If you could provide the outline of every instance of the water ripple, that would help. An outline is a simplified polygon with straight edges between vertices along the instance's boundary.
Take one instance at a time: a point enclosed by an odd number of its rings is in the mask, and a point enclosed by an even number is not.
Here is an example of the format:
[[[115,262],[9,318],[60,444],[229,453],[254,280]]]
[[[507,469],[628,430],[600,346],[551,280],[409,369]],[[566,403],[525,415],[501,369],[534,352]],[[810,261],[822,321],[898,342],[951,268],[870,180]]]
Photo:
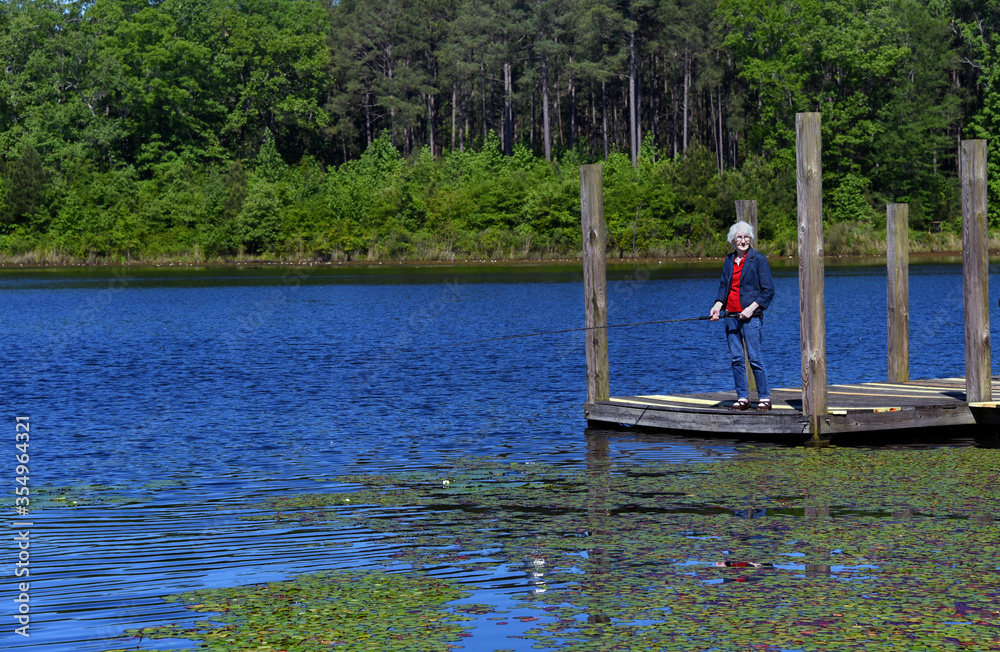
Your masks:
[[[19,361],[4,386],[6,414],[30,415],[32,487],[77,487],[78,494],[140,501],[37,510],[32,514],[32,638],[4,634],[6,649],[97,652],[127,628],[194,620],[183,607],[159,599],[169,593],[277,580],[301,573],[341,568],[380,567],[407,543],[405,536],[376,538],[362,528],[335,529],[244,520],[246,506],[289,493],[348,490],[345,485],[315,482],[353,473],[395,473],[440,469],[444,476],[458,457],[479,456],[583,466],[587,456],[583,335],[577,332],[431,350],[428,346],[582,326],[582,300],[578,268],[469,274],[462,270],[318,273],[298,277],[245,270],[130,270],[125,278],[101,271],[79,274],[0,272],[7,307],[0,315],[6,359]],[[730,377],[720,330],[703,322],[615,331],[610,343],[612,392],[618,393],[717,391]],[[830,382],[876,380],[885,377],[884,269],[828,270],[826,285]],[[912,376],[959,375],[963,368],[961,267],[911,265],[911,324]],[[647,273],[624,267],[613,272],[608,286],[611,323],[698,316],[708,311],[718,272],[704,268]],[[793,269],[776,269],[778,295],[765,323],[769,371],[776,387],[799,384],[797,280]],[[618,461],[683,463],[728,457],[737,439],[701,441],[636,434],[610,440],[610,456]],[[477,600],[506,603],[511,592],[530,590],[524,572],[513,568],[477,573],[443,567],[432,572],[484,586]],[[14,558],[9,553],[0,563],[12,579]]]

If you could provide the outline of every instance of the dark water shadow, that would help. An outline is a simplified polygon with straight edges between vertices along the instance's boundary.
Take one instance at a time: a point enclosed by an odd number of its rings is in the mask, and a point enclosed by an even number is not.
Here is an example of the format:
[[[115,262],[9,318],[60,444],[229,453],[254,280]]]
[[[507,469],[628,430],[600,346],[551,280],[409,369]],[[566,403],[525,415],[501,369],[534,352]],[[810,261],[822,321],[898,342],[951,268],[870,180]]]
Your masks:
[[[684,445],[698,447],[711,447],[747,445],[786,447],[814,446],[828,446],[870,448],[935,448],[945,446],[975,447],[991,449],[1000,448],[1000,428],[995,427],[973,426],[942,428],[915,428],[903,430],[869,431],[857,433],[838,433],[815,442],[808,434],[778,435],[743,434],[739,433],[699,433],[705,436],[699,436],[689,431],[676,431],[638,426],[617,426],[602,423],[601,427],[589,427],[584,430],[584,436],[587,441],[597,438],[626,439],[638,443]]]
[[[964,446],[993,449],[1000,448],[1000,429],[993,427],[967,426],[965,427],[937,428],[920,428],[901,430],[871,431],[859,433],[844,433],[833,436],[831,440],[832,445],[843,447],[878,448],[936,448],[944,446]]]

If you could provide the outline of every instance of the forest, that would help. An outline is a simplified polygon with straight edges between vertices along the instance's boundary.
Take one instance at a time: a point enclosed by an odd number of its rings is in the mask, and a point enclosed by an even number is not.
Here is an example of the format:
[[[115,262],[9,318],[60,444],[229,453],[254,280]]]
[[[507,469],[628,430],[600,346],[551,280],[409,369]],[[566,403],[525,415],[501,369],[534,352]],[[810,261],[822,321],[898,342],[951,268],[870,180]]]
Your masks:
[[[960,248],[961,216],[956,156],[962,139],[988,139],[990,225],[1000,226],[1000,148],[993,137],[1000,125],[1000,0],[339,0],[2,0],[0,12],[0,258],[23,262],[214,260],[431,260],[551,258],[580,254],[579,164],[603,162],[610,250],[618,256],[705,256],[726,252],[725,230],[735,218],[734,199],[758,200],[761,250],[779,256],[796,252],[795,113],[814,110],[822,114],[824,219],[828,254],[884,253],[885,203],[908,202],[913,251],[939,251]]]

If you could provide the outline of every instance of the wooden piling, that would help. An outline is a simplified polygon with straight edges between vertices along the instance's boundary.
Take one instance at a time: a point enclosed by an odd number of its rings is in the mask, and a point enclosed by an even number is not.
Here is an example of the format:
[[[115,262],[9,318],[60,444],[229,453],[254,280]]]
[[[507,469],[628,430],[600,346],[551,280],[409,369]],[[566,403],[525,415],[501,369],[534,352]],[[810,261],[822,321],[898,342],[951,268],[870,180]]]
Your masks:
[[[757,248],[757,205],[756,200],[735,200],[736,213],[738,222],[741,221],[748,223],[753,230],[754,236],[751,243],[752,248]],[[753,394],[757,392],[756,382],[750,364],[748,354],[745,352],[745,366],[749,393]],[[745,339],[744,341],[744,352],[746,350]]]
[[[991,401],[991,353],[989,323],[987,197],[987,140],[963,140],[960,149],[960,165],[962,213],[964,314],[965,324],[966,400],[971,403]]]
[[[586,346],[587,384],[587,403],[592,404],[597,401],[607,401],[610,396],[609,386],[607,324],[606,273],[606,232],[603,203],[603,170],[601,164],[580,166],[580,175],[585,305]]]
[[[828,412],[827,393],[827,369],[825,345],[824,262],[822,207],[821,117],[816,112],[796,114],[796,150],[799,265],[799,288],[802,389],[802,412],[809,417],[810,431],[814,439],[820,438],[821,420]]]
[[[908,290],[908,204],[904,203],[887,204],[887,328],[888,380],[892,383],[904,383],[909,381],[909,329]]]
[[[735,204],[737,220],[747,222],[752,228],[754,232],[754,237],[750,246],[757,247],[757,228],[758,221],[757,208],[757,204],[756,200],[735,200]]]

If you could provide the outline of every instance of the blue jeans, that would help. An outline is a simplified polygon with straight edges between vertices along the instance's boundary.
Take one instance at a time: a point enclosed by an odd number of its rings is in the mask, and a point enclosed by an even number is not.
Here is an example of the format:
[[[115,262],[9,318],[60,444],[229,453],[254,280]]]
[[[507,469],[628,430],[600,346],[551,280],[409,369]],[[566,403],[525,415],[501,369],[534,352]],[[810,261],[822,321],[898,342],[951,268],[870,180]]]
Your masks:
[[[747,321],[740,320],[734,317],[725,317],[725,329],[738,399],[749,399],[749,391],[744,356],[744,341],[746,345],[746,355],[749,359],[756,383],[758,394],[758,400],[769,399],[769,388],[761,351],[762,329],[762,318],[754,317]]]

